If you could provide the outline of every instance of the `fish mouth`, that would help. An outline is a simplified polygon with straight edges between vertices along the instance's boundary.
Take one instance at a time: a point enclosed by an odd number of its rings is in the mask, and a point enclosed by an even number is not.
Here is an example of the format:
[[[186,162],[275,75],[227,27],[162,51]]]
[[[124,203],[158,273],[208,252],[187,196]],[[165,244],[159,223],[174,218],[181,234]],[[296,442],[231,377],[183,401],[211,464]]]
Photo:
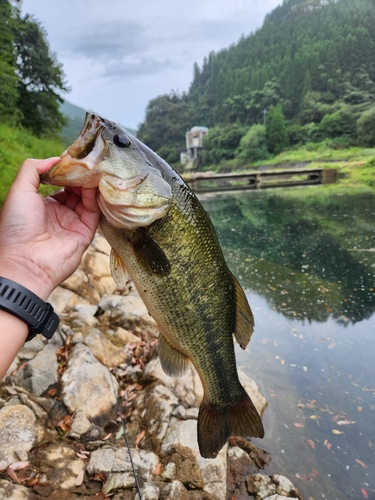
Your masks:
[[[73,186],[96,187],[99,185],[100,177],[100,172],[96,170],[97,165],[101,163],[108,153],[108,146],[102,135],[105,125],[102,119],[98,116],[92,113],[86,113],[85,121],[79,136],[72,145],[65,150],[61,156],[61,160],[47,172],[41,175],[41,182],[44,184],[49,184],[61,186]]]

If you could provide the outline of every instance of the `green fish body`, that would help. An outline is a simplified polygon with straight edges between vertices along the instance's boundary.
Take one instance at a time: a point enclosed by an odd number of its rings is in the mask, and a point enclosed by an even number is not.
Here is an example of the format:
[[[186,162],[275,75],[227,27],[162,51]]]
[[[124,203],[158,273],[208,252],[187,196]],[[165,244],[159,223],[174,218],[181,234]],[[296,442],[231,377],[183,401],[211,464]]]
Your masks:
[[[263,437],[264,433],[262,422],[251,400],[239,381],[236,366],[233,335],[243,349],[248,345],[254,326],[253,315],[242,288],[227,266],[210,218],[194,194],[174,170],[146,146],[117,125],[94,115],[88,115],[80,136],[62,157],[62,161],[41,178],[46,183],[61,185],[94,185],[94,176],[99,187],[99,204],[103,213],[100,223],[101,230],[112,247],[111,270],[116,283],[121,287],[128,274],[133,281],[149,312],[156,322],[160,331],[159,344],[159,357],[164,371],[171,376],[181,376],[191,361],[197,371],[204,387],[204,396],[200,406],[198,420],[198,442],[201,455],[207,458],[214,458],[231,435]],[[77,176],[75,172],[84,165],[86,157],[92,174],[84,172]],[[129,163],[131,172],[122,181],[118,171],[129,171]],[[120,144],[120,154],[114,153],[116,142]],[[115,174],[110,172],[116,162]]]

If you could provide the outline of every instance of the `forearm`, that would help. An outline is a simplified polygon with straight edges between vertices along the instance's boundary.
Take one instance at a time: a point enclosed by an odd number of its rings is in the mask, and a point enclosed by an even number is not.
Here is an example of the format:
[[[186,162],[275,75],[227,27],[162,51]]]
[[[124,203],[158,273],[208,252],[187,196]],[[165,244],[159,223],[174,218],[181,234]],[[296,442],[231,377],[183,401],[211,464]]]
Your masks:
[[[2,379],[21,348],[27,337],[28,333],[28,328],[27,324],[15,316],[5,311],[0,310],[0,343],[1,347],[0,352],[0,380]]]

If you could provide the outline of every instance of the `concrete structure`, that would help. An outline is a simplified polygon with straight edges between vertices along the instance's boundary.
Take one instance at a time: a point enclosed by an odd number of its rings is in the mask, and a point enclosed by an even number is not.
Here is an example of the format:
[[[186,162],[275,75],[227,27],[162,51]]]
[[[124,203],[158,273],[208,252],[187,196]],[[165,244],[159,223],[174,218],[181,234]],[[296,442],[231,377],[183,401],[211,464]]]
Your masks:
[[[191,130],[186,132],[186,147],[189,158],[194,158],[195,160],[198,156],[198,150],[202,147],[203,143],[203,139],[208,133],[208,128],[203,126],[194,126]]]

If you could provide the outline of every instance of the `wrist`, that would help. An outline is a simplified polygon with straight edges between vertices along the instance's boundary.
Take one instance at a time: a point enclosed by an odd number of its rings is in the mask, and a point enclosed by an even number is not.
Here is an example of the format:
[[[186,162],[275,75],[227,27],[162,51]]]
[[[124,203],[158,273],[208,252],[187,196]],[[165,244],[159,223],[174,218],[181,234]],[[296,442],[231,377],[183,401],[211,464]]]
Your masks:
[[[40,298],[45,301],[53,290],[54,288],[49,278],[46,273],[35,265],[33,265],[25,259],[13,257],[14,258],[5,257],[0,254],[0,275],[13,281],[23,286],[31,291]]]

